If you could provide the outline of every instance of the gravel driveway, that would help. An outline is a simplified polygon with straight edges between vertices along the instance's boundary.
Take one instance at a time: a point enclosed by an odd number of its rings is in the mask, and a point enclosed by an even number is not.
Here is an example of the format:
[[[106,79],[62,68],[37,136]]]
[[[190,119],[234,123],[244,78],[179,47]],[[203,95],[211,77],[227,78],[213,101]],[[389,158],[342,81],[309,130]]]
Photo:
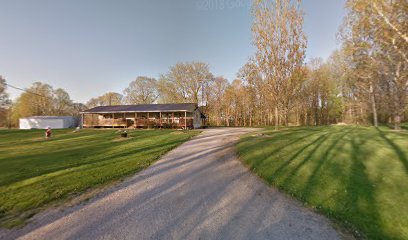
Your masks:
[[[31,223],[17,233],[10,234],[23,239],[235,239],[339,239],[341,236],[325,218],[305,208],[298,202],[268,186],[244,167],[234,154],[233,146],[240,135],[255,130],[240,128],[207,129],[201,134],[172,151],[153,165],[116,187],[89,202],[67,211],[57,218],[37,223]]]

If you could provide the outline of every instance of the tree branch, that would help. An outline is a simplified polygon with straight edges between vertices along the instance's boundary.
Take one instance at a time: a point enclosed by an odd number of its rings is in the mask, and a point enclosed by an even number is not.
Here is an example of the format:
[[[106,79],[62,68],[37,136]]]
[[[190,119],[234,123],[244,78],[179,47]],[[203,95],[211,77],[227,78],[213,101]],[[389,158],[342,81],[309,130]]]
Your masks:
[[[388,26],[392,28],[398,35],[404,39],[407,44],[408,42],[408,36],[400,31],[394,24],[392,24],[390,20],[386,17],[384,13],[380,10],[375,2],[373,2],[373,4],[374,8],[379,15],[385,22]]]

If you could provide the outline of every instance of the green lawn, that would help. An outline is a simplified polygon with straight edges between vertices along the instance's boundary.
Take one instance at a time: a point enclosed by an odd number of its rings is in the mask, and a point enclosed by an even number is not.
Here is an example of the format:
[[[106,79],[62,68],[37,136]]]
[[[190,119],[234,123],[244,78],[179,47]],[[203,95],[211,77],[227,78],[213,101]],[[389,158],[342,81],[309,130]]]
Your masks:
[[[52,139],[44,140],[44,131],[36,130],[0,130],[0,225],[9,227],[20,224],[25,220],[47,204],[71,198],[93,187],[102,185],[122,178],[147,167],[165,153],[197,134],[197,131],[147,130],[139,130],[129,131],[129,138],[123,141],[115,130],[92,130],[88,129],[75,133],[71,130],[54,130]]]
[[[378,129],[371,127],[339,126],[329,126],[325,127],[291,128],[278,131],[266,130],[264,135],[249,135],[242,137],[237,147],[241,159],[258,175],[271,184],[299,199],[311,207],[334,219],[351,230],[358,236],[373,239],[408,239],[408,131],[395,132],[385,127]]]

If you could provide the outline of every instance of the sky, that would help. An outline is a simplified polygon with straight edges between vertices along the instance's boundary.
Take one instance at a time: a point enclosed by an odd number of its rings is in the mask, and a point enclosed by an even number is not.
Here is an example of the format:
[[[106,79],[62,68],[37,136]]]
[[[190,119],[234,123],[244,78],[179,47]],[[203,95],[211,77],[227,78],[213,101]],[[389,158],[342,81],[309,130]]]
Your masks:
[[[33,82],[40,81],[49,84],[55,88],[64,88],[74,101],[84,103],[93,97],[101,95],[109,91],[121,92],[138,76],[158,77],[168,71],[170,67],[178,62],[201,61],[208,63],[213,74],[233,80],[239,70],[256,51],[251,43],[251,27],[250,0],[63,0],[0,0],[0,75],[4,77],[9,84],[22,88],[28,88]],[[344,6],[346,0],[302,0],[302,8],[305,14],[304,30],[308,37],[307,59],[318,57],[325,59],[339,46],[336,35],[345,13]],[[13,99],[22,92],[9,88],[8,91]]]

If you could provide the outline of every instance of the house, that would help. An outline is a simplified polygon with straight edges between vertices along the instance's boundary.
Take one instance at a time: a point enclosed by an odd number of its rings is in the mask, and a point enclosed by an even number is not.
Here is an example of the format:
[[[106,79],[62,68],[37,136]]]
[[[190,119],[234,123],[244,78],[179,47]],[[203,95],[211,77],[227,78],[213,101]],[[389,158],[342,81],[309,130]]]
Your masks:
[[[183,103],[181,104],[152,104],[130,105],[100,106],[81,112],[82,120],[82,126],[85,128],[166,128],[181,128],[185,129],[200,128],[205,125],[205,117],[195,103]]]
[[[70,128],[75,127],[77,123],[77,119],[75,117],[71,116],[31,116],[33,117],[20,118],[19,121],[19,128],[22,129],[45,129],[49,127],[53,129],[57,129]]]

